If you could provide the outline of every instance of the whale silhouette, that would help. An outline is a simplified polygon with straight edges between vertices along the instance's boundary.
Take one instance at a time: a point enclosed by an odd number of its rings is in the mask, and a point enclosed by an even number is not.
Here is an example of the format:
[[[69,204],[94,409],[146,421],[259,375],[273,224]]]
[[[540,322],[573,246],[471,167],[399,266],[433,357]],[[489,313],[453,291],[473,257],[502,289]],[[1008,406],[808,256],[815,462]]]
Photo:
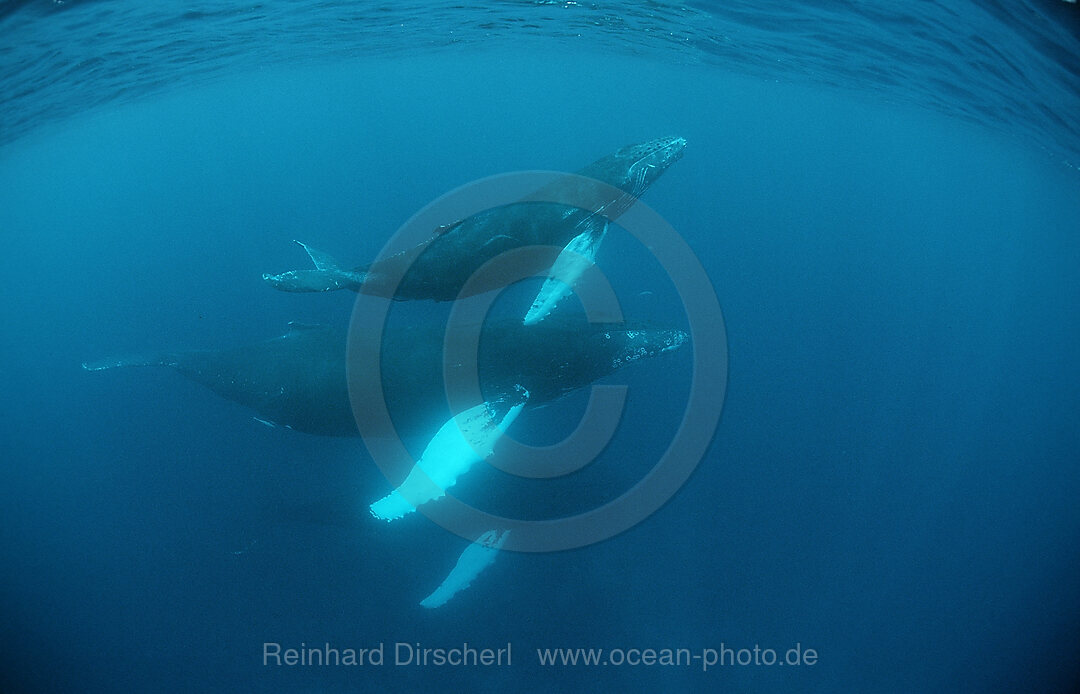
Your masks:
[[[625,147],[581,169],[575,176],[558,177],[522,201],[492,208],[432,231],[432,237],[417,247],[402,250],[372,264],[348,269],[329,254],[297,241],[306,250],[315,268],[263,275],[264,280],[281,291],[314,292],[347,289],[399,300],[422,299],[446,301],[503,287],[521,276],[547,274],[562,261],[564,282],[545,287],[525,322],[537,322],[550,313],[558,301],[570,292],[574,282],[594,259],[609,225],[631,206],[684,152],[686,139],[672,135]],[[486,262],[513,249],[547,246],[564,249],[557,258],[538,252],[522,259],[519,274],[502,276],[494,273],[483,282],[468,282]],[[553,201],[578,201],[582,208]],[[583,262],[568,262],[571,257]]]
[[[363,403],[350,403],[347,367],[347,333],[330,327],[292,324],[284,335],[252,344],[219,350],[190,351],[110,359],[84,363],[82,367],[93,372],[117,367],[156,366],[170,367],[222,397],[253,409],[259,421],[312,434],[334,436],[358,436],[355,413],[363,410]],[[586,322],[583,317],[558,317],[530,327],[511,319],[488,320],[481,331],[477,368],[482,391],[496,400],[518,389],[528,391],[530,406],[548,402],[596,381],[633,362],[675,350],[688,340],[686,333],[676,329],[631,323],[610,324]],[[449,416],[443,380],[445,333],[443,325],[415,325],[389,330],[383,339],[382,360],[383,397],[396,429],[402,437],[425,435]]]

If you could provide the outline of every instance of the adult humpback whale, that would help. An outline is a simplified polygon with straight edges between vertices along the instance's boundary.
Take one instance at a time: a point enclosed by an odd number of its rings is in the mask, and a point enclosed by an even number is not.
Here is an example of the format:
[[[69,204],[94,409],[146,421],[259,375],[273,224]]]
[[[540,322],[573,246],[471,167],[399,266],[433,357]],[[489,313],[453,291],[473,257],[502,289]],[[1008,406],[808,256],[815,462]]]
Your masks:
[[[488,261],[509,250],[532,246],[552,246],[564,249],[564,254],[593,260],[610,221],[617,218],[684,153],[686,139],[673,136],[627,146],[581,169],[576,175],[558,179],[528,197],[532,200],[492,208],[433,231],[433,237],[424,245],[401,251],[367,266],[347,269],[329,255],[303,244],[316,268],[263,275],[264,280],[281,291],[308,292],[350,289],[388,298],[450,300],[457,298],[471,276]],[[570,290],[548,289],[526,322],[535,322],[550,312],[556,302]],[[527,274],[540,274],[552,268],[553,258],[538,254],[525,261]],[[507,282],[493,276],[490,281],[469,285],[470,295],[502,287]],[[589,201],[590,210],[552,202],[559,200]],[[585,266],[578,266],[568,279],[579,277]]]
[[[451,412],[442,383],[447,366],[447,338],[442,325],[422,325],[386,330],[380,352],[383,399],[397,435],[407,443],[418,436],[429,442],[400,486],[369,506],[373,517],[388,521],[401,518],[420,505],[440,498],[472,465],[492,455],[495,442],[525,406],[549,402],[612,373],[630,363],[676,350],[689,340],[681,330],[631,323],[609,324],[589,323],[582,316],[553,318],[534,325],[524,325],[518,320],[489,320],[481,327],[476,356],[477,373],[484,403]],[[168,366],[226,398],[256,410],[261,420],[316,434],[354,436],[358,431],[350,397],[346,334],[328,327],[292,324],[286,335],[251,345],[217,351],[196,351],[83,363],[85,369],[95,371],[124,366]],[[429,608],[439,607],[469,585],[494,560],[509,531],[496,528],[483,533],[468,545],[445,580],[420,605]],[[466,341],[475,334],[475,326],[462,326]]]
[[[85,369],[95,371],[124,366],[167,366],[214,391],[217,395],[253,409],[260,420],[308,433],[335,436],[355,436],[359,434],[349,394],[345,332],[326,327],[291,324],[285,335],[250,345],[221,350],[176,352],[149,357],[122,358],[83,363]],[[628,323],[616,324],[587,323],[583,317],[556,317],[530,327],[509,319],[488,320],[481,331],[477,369],[483,396],[498,399],[518,390],[528,392],[530,405],[548,402],[616,371],[628,363],[677,349],[689,338],[680,330]],[[441,324],[388,328],[381,351],[383,396],[393,424],[402,438],[429,437],[450,415],[443,386],[445,332]]]

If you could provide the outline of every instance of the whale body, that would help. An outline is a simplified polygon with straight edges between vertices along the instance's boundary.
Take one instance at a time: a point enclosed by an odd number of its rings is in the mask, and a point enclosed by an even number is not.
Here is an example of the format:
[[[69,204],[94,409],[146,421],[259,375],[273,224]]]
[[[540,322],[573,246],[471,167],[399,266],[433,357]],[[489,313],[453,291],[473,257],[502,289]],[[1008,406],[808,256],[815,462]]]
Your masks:
[[[119,358],[84,363],[83,368],[93,371],[129,366],[166,366],[222,396],[253,410],[260,421],[312,434],[334,436],[360,435],[349,393],[346,332],[329,327],[292,324],[285,335],[248,345],[220,350],[173,352],[153,356]],[[529,405],[547,403],[606,376],[629,363],[678,349],[689,339],[682,330],[631,323],[611,324],[585,322],[584,317],[551,319],[530,327],[509,319],[486,321],[480,334],[477,371],[484,396],[505,394],[520,389],[529,392]],[[443,325],[416,325],[386,331],[381,352],[383,393],[387,409],[400,436],[429,435],[449,416],[443,384],[445,332]]]
[[[529,247],[548,246],[582,252],[591,261],[610,223],[623,213],[684,153],[686,139],[672,135],[625,147],[581,169],[575,176],[559,177],[529,196],[528,200],[491,208],[432,231],[432,238],[420,246],[402,250],[372,264],[349,269],[324,252],[300,242],[314,264],[314,269],[262,275],[265,281],[281,291],[312,292],[346,289],[399,300],[424,299],[447,301],[500,288],[522,276],[507,277],[494,274],[482,282],[467,282],[484,264],[507,251]],[[551,268],[555,257],[539,253],[523,258],[519,269],[525,276],[543,273]],[[572,200],[588,205],[587,209],[553,201]]]

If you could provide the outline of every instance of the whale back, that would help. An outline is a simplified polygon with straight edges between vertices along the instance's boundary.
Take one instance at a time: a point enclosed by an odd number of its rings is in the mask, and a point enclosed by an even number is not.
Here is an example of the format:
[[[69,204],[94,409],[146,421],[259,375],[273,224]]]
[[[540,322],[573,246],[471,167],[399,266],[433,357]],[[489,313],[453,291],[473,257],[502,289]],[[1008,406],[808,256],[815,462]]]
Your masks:
[[[473,406],[477,397],[491,401],[523,389],[529,393],[530,406],[549,402],[611,374],[629,363],[678,348],[687,338],[681,331],[630,324],[587,323],[583,316],[551,317],[535,325],[525,327],[518,318],[489,320],[482,327],[466,326],[448,338],[443,324],[400,325],[384,334],[378,374],[361,361],[349,372],[346,333],[329,328],[293,325],[285,335],[249,345],[219,350],[178,352],[160,356],[104,360],[83,365],[90,371],[123,366],[168,366],[224,398],[253,409],[261,421],[313,434],[339,436],[358,436],[357,417],[367,418],[368,407],[385,405],[396,431],[376,433],[423,441],[450,416],[445,375],[457,373],[465,362],[475,363],[479,392],[471,394],[473,400],[455,405]],[[355,386],[350,401],[350,379],[380,378],[383,403],[364,402],[368,390]],[[445,352],[447,342],[475,340],[477,331],[480,336],[474,354],[463,353],[463,361],[443,366],[448,359],[462,357]]]
[[[222,350],[185,352],[175,355],[171,366],[188,378],[205,386],[222,397],[251,408],[265,421],[309,433],[338,436],[352,436],[358,433],[349,408],[345,374],[345,342],[342,333],[326,328],[293,325],[286,335],[254,344]]]

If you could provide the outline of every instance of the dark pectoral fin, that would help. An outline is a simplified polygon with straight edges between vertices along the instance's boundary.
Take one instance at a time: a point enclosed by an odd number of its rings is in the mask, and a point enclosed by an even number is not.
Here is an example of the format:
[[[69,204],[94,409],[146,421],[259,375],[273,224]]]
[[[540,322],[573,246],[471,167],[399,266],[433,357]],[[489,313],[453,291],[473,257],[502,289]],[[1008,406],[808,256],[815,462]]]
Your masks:
[[[419,604],[427,609],[436,608],[444,604],[459,592],[469,587],[476,578],[489,566],[493,563],[499,550],[505,542],[509,532],[508,530],[492,530],[485,533],[468,545],[449,574],[439,587]]]

